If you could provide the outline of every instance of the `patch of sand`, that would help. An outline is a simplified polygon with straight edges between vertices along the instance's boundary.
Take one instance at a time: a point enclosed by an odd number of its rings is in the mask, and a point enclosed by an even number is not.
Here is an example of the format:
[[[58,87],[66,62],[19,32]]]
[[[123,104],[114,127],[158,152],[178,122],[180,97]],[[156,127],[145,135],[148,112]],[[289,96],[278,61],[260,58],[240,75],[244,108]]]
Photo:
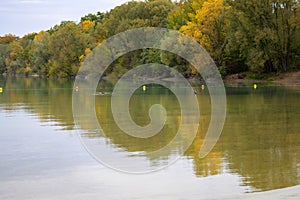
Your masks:
[[[296,72],[285,73],[281,75],[274,80],[275,83],[280,83],[278,84],[293,86],[300,85],[300,71]]]

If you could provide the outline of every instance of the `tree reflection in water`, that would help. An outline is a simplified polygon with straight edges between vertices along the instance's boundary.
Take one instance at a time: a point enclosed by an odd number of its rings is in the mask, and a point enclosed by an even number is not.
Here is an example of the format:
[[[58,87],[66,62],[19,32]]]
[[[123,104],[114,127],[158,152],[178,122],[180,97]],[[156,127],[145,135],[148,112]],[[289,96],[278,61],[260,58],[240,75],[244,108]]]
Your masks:
[[[201,111],[200,124],[196,138],[190,147],[185,153],[185,158],[192,160],[195,175],[199,177],[205,177],[225,173],[238,174],[242,177],[244,185],[253,187],[258,191],[265,191],[297,185],[300,183],[300,125],[298,121],[300,116],[299,92],[282,88],[282,87],[261,86],[258,90],[254,91],[252,87],[227,88],[227,119],[220,139],[211,153],[204,159],[199,159],[198,154],[210,121],[210,100],[208,92],[199,92],[198,97]],[[145,125],[149,123],[148,111],[151,105],[158,103],[164,105],[168,113],[167,124],[158,135],[148,139],[134,138],[123,133],[114,122],[110,106],[110,93],[115,83],[101,82],[99,86],[99,92],[105,92],[104,95],[96,95],[96,112],[100,123],[109,141],[114,147],[130,152],[152,152],[169,143],[176,134],[180,121],[180,109],[176,97],[169,91],[163,88],[155,86],[150,87],[147,95],[138,90],[131,99],[130,106],[131,114],[135,122],[140,125]],[[49,122],[59,125],[64,129],[70,130],[74,129],[72,110],[72,103],[73,81],[58,79],[20,78],[11,78],[1,82],[5,87],[0,99],[0,109],[8,111],[22,108],[38,116],[40,121],[45,124]],[[168,157],[152,157],[148,160],[154,163],[168,159]],[[182,144],[178,143],[176,150],[168,152],[170,156],[181,151]],[[182,140],[189,136],[188,129],[182,136]],[[89,133],[89,127],[79,127]],[[98,137],[94,133],[91,137]]]

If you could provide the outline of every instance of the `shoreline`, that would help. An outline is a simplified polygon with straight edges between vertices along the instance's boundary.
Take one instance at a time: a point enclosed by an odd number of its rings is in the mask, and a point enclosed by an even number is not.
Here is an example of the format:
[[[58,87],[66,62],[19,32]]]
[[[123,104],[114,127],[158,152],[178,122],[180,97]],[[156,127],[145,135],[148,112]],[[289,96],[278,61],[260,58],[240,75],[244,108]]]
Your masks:
[[[237,74],[229,75],[223,78],[222,79],[224,83],[224,84],[233,85],[241,85],[255,83],[272,83],[281,85],[286,86],[300,86],[300,69],[299,71],[282,73],[280,75],[276,76],[270,77],[270,80],[245,79],[241,74]],[[17,75],[13,77],[17,77],[30,78],[53,79],[69,79],[74,81],[75,77],[50,77],[40,76],[36,74],[32,74],[34,75],[27,75],[29,76],[21,75]],[[178,81],[178,79],[173,77],[169,77],[171,78],[157,78],[157,81],[158,80],[165,81],[174,82]],[[187,80],[191,83],[199,82],[204,84],[206,83],[202,80],[197,78],[187,78]],[[117,79],[112,79],[105,77],[102,78],[105,80],[119,80]],[[0,77],[4,77],[8,78],[9,76],[5,75],[1,75]],[[156,80],[156,78],[153,78],[153,80]]]
[[[250,83],[272,83],[281,85],[286,86],[300,86],[300,71],[296,71],[294,72],[289,72],[283,73],[277,76],[271,77],[269,78],[272,80],[263,80],[249,79],[241,78],[239,74],[230,75],[223,78],[224,83],[227,84],[231,84],[236,85],[234,84],[240,85]]]

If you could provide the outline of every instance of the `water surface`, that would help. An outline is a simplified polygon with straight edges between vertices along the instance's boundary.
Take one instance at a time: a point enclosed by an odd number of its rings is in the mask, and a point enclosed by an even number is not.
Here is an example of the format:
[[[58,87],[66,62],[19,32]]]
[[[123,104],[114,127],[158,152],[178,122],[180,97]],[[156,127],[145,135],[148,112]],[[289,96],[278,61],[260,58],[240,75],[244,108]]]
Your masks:
[[[299,89],[270,85],[260,85],[256,91],[251,86],[227,87],[227,117],[221,137],[214,149],[205,159],[197,157],[210,120],[210,100],[208,91],[201,91],[199,85],[195,85],[201,110],[200,126],[195,140],[179,161],[169,167],[154,173],[142,175],[123,174],[108,168],[95,161],[82,145],[77,133],[86,134],[91,133],[89,127],[75,127],[72,112],[72,102],[73,82],[66,80],[52,80],[33,78],[16,78],[6,79],[2,78],[0,82],[3,92],[0,97],[0,199],[164,199],[220,199],[267,198],[299,199],[300,169],[300,119]],[[165,88],[152,85],[144,92],[138,89],[130,101],[131,113],[135,122],[140,125],[149,124],[148,110],[151,105],[158,103],[163,104],[168,112],[167,125],[158,136],[145,140],[130,137],[122,132],[114,122],[110,108],[111,91],[114,83],[104,82],[99,85],[99,95],[95,95],[96,105],[95,111],[107,138],[102,138],[107,146],[117,152],[123,157],[130,156],[130,159],[148,159],[150,165],[157,166],[167,162],[169,158],[180,152],[182,144],[178,144],[175,150],[163,157],[143,157],[143,152],[150,152],[165,145],[173,138],[180,123],[180,108],[175,96]],[[278,194],[279,189],[292,187]],[[98,138],[97,134],[91,134],[90,138]],[[186,137],[190,136],[187,130]]]

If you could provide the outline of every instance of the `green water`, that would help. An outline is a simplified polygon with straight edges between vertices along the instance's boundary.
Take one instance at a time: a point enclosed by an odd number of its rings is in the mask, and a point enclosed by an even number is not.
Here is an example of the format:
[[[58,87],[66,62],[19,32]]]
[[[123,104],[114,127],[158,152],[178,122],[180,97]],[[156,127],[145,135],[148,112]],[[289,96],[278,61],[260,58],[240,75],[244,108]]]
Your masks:
[[[0,96],[0,199],[93,199],[97,198],[106,199],[223,199],[232,196],[239,198],[247,197],[248,193],[274,191],[278,189],[299,186],[300,182],[300,97],[299,88],[270,85],[259,85],[257,91],[250,85],[235,87],[226,87],[227,97],[227,116],[221,137],[212,151],[205,159],[199,159],[198,154],[210,121],[210,99],[208,91],[201,91],[199,85],[194,85],[201,110],[200,124],[196,138],[182,158],[169,167],[155,173],[143,175],[134,175],[124,174],[105,167],[94,160],[84,148],[78,137],[78,132],[88,134],[90,130],[89,125],[75,128],[72,111],[72,104],[73,82],[66,80],[50,80],[34,78],[14,78],[6,79],[2,78],[0,82],[3,91]],[[176,96],[165,88],[153,85],[148,86],[146,93],[141,90],[136,91],[130,102],[130,110],[133,120],[140,125],[145,125],[149,123],[148,110],[151,105],[158,103],[164,105],[168,113],[166,125],[160,134],[147,140],[134,138],[123,133],[114,122],[110,107],[111,94],[114,82],[100,82],[99,91],[106,92],[105,95],[96,95],[96,113],[100,124],[106,136],[104,140],[107,146],[126,157],[127,153],[140,153],[154,151],[169,143],[176,133],[180,122],[180,109]],[[175,151],[170,151],[169,156],[145,158],[149,160],[150,165],[157,166],[167,161],[181,151],[181,144],[177,144]],[[300,198],[299,190],[293,198]],[[90,138],[98,138],[97,133]],[[190,136],[187,131],[186,137]]]

